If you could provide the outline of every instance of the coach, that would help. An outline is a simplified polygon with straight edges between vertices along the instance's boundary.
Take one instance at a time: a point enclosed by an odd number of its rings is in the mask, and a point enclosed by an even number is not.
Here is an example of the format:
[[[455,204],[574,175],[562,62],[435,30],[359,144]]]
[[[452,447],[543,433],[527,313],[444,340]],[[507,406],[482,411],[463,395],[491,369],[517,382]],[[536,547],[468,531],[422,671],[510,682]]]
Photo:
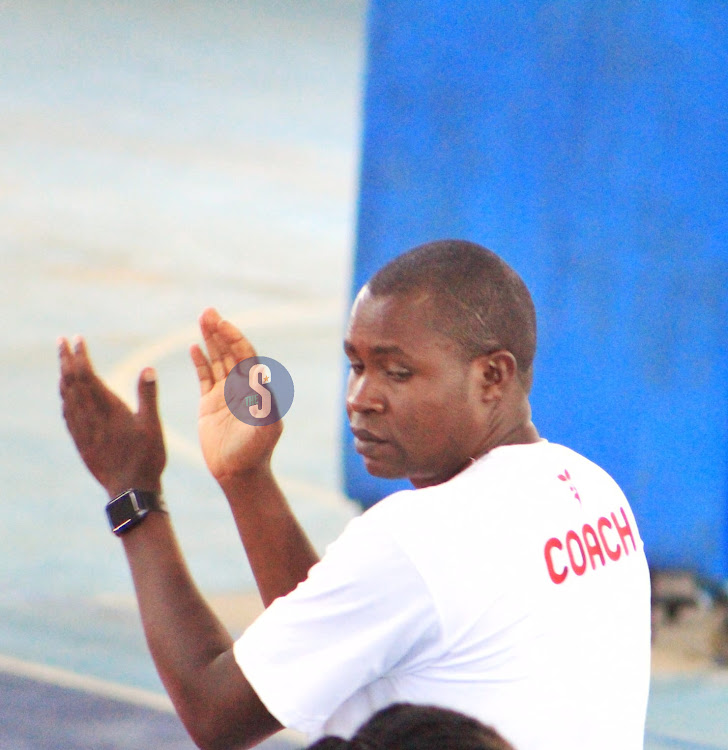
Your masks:
[[[201,748],[246,748],[285,726],[309,733],[349,735],[378,709],[395,702],[435,704],[467,713],[494,727],[520,750],[638,750],[642,748],[649,679],[650,638],[649,581],[642,541],[627,499],[606,472],[573,451],[540,438],[532,422],[529,401],[537,326],[531,297],[519,276],[494,253],[464,241],[440,241],[411,250],[382,268],[361,291],[354,304],[343,346],[351,364],[347,393],[347,410],[356,448],[370,473],[383,477],[408,477],[414,489],[393,494],[352,522],[319,562],[270,472],[270,458],[281,431],[280,421],[262,428],[248,425],[231,415],[224,398],[224,379],[237,362],[255,353],[236,327],[208,309],[200,319],[206,350],[191,348],[201,387],[199,430],[204,459],[228,499],[267,609],[235,643],[194,587],[160,495],[165,452],[157,409],[155,372],[147,367],[139,377],[139,412],[132,413],[94,374],[83,340],[60,341],[61,383],[65,419],[82,458],[112,499],[111,515],[130,564],[148,644],[164,685],[189,732]]]

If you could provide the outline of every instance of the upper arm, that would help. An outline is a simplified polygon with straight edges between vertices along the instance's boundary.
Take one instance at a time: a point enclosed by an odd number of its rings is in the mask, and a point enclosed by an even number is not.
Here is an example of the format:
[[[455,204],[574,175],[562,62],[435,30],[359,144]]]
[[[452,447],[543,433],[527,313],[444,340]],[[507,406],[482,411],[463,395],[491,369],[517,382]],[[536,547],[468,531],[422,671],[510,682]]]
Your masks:
[[[271,715],[254,690],[237,664],[231,648],[214,659],[199,677],[202,682],[195,687],[196,694],[207,698],[191,702],[194,707],[194,716],[180,716],[195,742],[205,750],[241,750],[251,747],[283,728],[280,722]]]
[[[317,733],[345,701],[383,676],[419,668],[427,658],[428,649],[437,639],[439,621],[426,585],[390,538],[369,528],[368,524],[352,522],[342,537],[329,548],[323,560],[312,569],[308,579],[289,595],[274,602],[246,631],[234,647],[237,660],[266,704],[285,725],[308,734]]]

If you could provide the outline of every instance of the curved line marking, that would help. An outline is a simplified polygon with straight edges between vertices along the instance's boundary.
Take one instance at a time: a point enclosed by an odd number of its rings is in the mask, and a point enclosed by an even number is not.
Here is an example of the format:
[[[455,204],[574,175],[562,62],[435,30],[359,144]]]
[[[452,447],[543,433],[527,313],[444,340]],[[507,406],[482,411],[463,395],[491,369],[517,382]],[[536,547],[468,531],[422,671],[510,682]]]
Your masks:
[[[198,325],[190,325],[173,332],[132,352],[113,368],[107,378],[108,386],[132,406],[135,402],[138,373],[145,367],[155,363],[180,350],[188,348],[191,343],[200,338]],[[328,320],[341,314],[342,304],[339,299],[332,298],[314,303],[294,303],[265,308],[246,309],[226,318],[243,321],[246,331],[251,329],[260,330],[283,327],[299,327],[323,320]],[[306,480],[278,475],[278,479],[285,490],[304,496],[320,506],[340,510],[348,507],[353,515],[359,510],[352,501],[340,492]],[[174,430],[164,428],[165,439],[168,447],[190,464],[203,468],[205,464],[198,446]]]
[[[131,403],[135,396],[135,387],[138,374],[144,367],[160,360],[181,349],[187,349],[189,345],[200,338],[199,326],[190,325],[173,332],[134,351],[113,368],[107,378],[109,386]],[[244,321],[245,330],[275,328],[284,326],[297,327],[340,315],[342,307],[338,300],[330,299],[323,302],[289,304],[266,308],[247,309],[227,318]]]

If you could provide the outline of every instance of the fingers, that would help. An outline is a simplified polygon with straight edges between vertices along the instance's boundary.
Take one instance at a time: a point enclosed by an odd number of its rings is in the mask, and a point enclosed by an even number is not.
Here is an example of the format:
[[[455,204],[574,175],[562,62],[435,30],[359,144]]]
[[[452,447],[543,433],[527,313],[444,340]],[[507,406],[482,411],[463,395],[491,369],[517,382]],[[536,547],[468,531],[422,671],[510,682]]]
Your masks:
[[[150,367],[146,367],[140,374],[138,385],[138,389],[139,407],[138,412],[139,416],[143,421],[156,427],[160,427],[160,420],[158,411],[157,394],[157,378],[155,370]]]
[[[218,326],[218,330],[216,337],[219,346],[223,354],[223,363],[226,375],[226,377],[235,366],[239,360],[235,358],[229,346],[219,331],[226,321],[222,321]]]
[[[72,371],[72,354],[68,340],[64,337],[58,337],[57,342],[60,368],[61,378],[61,390],[63,393],[63,386],[70,376]]]
[[[198,347],[191,349],[191,355],[198,370],[201,386],[204,380],[206,386],[208,381],[211,377],[213,382],[207,389],[211,388],[214,383],[224,380],[237,363],[247,358],[254,356],[255,351],[249,341],[242,334],[238,328],[228,321],[224,320],[214,308],[207,308],[200,317],[200,325],[209,356],[209,361]]]
[[[61,373],[61,387],[62,391],[77,380],[86,381],[93,373],[93,368],[87,350],[85,342],[81,336],[75,336],[73,340],[73,347],[64,336],[57,340]]]
[[[218,312],[211,307],[205,310],[200,318],[200,326],[207,350],[211,369],[215,381],[219,381],[225,378],[227,373],[224,362],[224,352],[217,334],[217,327],[221,318]]]
[[[95,397],[94,381],[96,377],[90,360],[84,340],[79,336],[75,336],[71,344],[64,336],[58,339],[58,349],[61,375],[60,382],[60,393],[62,400],[62,412],[69,429],[73,430],[78,420],[78,415],[83,412],[85,402],[91,397]]]
[[[64,407],[64,415],[68,419],[76,411],[82,414],[83,418],[87,420],[100,415],[105,418],[110,411],[123,403],[106,385],[94,371],[84,339],[76,335],[70,343],[63,337],[58,338],[58,345],[61,373],[60,390]]]
[[[226,348],[229,352],[233,361],[232,365],[229,369],[239,362],[250,357],[255,356],[255,350],[247,338],[243,335],[239,329],[227,320],[221,320],[218,325],[217,329],[219,336],[225,343]]]
[[[105,397],[105,389],[94,373],[84,340],[77,335],[70,344],[67,339],[62,337],[58,339],[58,348],[61,372],[60,390],[62,399],[62,413],[69,430],[77,445],[87,445],[97,431],[98,421],[104,418],[109,408],[108,401]]]
[[[63,417],[68,421],[70,415],[70,411],[71,402],[75,400],[76,389],[72,388],[76,381],[75,368],[75,356],[68,341],[64,336],[57,340],[61,374],[60,383],[60,389],[63,405]]]
[[[201,395],[204,396],[212,389],[215,384],[215,380],[210,363],[207,358],[198,345],[195,344],[190,347],[190,354],[196,369],[200,387]]]

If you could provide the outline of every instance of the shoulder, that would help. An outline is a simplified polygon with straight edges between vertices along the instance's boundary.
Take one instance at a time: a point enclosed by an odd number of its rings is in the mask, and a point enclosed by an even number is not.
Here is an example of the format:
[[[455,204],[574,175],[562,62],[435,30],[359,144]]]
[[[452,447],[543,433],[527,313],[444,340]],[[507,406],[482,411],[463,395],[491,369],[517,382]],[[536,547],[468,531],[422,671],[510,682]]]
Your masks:
[[[385,498],[362,514],[350,520],[338,538],[328,545],[322,558],[309,572],[309,580],[315,583],[326,580],[347,582],[347,586],[359,587],[369,581],[378,588],[383,576],[389,577],[395,572],[404,578],[417,574],[406,572],[411,565],[411,560],[405,549],[403,531],[416,511],[414,503],[416,491],[404,491]]]
[[[552,483],[556,480],[563,482],[577,477],[619,489],[614,479],[600,466],[571,448],[542,439],[538,443],[518,445],[499,446],[474,465],[482,481],[487,481],[492,488],[504,483],[513,491],[520,487],[527,491],[536,486],[541,486]]]

